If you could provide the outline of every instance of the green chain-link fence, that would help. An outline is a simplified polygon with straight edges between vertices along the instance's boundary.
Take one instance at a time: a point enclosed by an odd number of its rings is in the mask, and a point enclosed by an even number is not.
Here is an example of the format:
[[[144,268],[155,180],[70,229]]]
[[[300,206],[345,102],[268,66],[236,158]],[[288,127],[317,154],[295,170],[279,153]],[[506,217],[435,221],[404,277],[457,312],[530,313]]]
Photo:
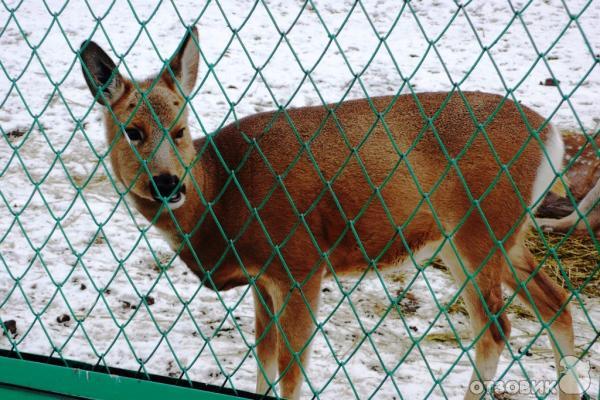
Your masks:
[[[558,127],[585,138],[553,180],[573,205],[578,201],[564,178],[585,153],[598,166],[597,100],[600,90],[599,2],[472,1],[468,2],[228,2],[42,1],[2,2],[0,9],[0,261],[0,315],[3,331],[2,384],[101,398],[127,398],[135,392],[150,396],[194,396],[180,387],[207,388],[196,382],[208,383],[240,395],[253,390],[256,375],[267,374],[261,365],[257,373],[252,302],[253,284],[225,292],[211,292],[211,276],[199,281],[177,257],[189,247],[185,241],[172,252],[158,231],[140,215],[108,161],[118,141],[106,142],[100,115],[82,77],[80,44],[91,39],[101,44],[128,80],[169,70],[169,59],[193,24],[199,28],[200,72],[195,88],[186,98],[193,137],[207,136],[191,165],[212,154],[228,174],[226,189],[236,191],[249,207],[250,220],[234,235],[226,231],[212,210],[220,197],[207,200],[197,181],[186,189],[198,191],[206,211],[193,225],[214,224],[215,240],[222,241],[246,270],[235,243],[252,221],[259,222],[266,238],[273,236],[260,217],[273,193],[283,194],[296,219],[289,233],[272,244],[272,256],[286,269],[285,245],[297,230],[306,231],[311,242],[306,254],[317,251],[326,269],[336,271],[328,257],[340,241],[328,250],[321,249],[308,221],[311,211],[328,195],[336,201],[335,182],[350,163],[357,163],[363,179],[373,190],[353,218],[338,209],[345,224],[338,237],[353,237],[368,269],[352,278],[333,275],[323,286],[320,313],[311,316],[316,325],[311,337],[313,355],[310,367],[301,370],[306,382],[302,394],[309,397],[454,398],[463,396],[474,361],[474,346],[481,334],[471,337],[460,291],[434,256],[401,272],[382,272],[378,263],[390,246],[380,254],[370,255],[354,225],[373,203],[386,204],[381,193],[389,180],[373,183],[360,155],[378,122],[393,145],[393,134],[384,121],[393,104],[381,108],[374,96],[407,94],[415,98],[420,91],[453,91],[473,114],[465,90],[486,90],[533,108]],[[598,396],[599,247],[593,228],[587,221],[584,238],[544,234],[537,225],[530,235],[538,269],[547,270],[568,292],[575,326],[577,354],[591,379],[580,381],[592,398]],[[336,107],[322,120],[333,119],[347,148],[337,174],[327,178],[319,174],[323,191],[311,194],[308,209],[300,210],[286,188],[286,179],[306,156],[320,171],[310,146],[317,146],[322,126],[309,133],[297,131],[289,106],[323,105],[364,97],[376,113],[360,144],[352,144],[345,136],[344,121],[336,119]],[[231,165],[219,149],[218,133],[230,122],[237,123],[242,116],[275,109],[274,119],[289,125],[299,148],[280,148],[289,160],[286,170],[276,172],[256,141],[250,148],[260,154],[273,183],[261,204],[251,204],[237,176],[244,164]],[[546,398],[556,381],[535,394],[527,389],[554,379],[547,328],[538,311],[528,312],[507,292],[504,309],[512,317],[513,329],[496,375],[499,389],[513,397]],[[394,148],[399,157],[397,168],[406,168],[422,196],[421,205],[437,215],[430,196],[452,172],[460,174],[460,158],[478,136],[490,142],[483,123],[453,160],[436,131],[435,117],[421,121],[423,132],[407,149]],[[408,157],[426,131],[437,140],[449,162],[427,195],[422,189]],[[496,179],[478,200],[472,197],[470,213],[482,213],[478,204],[502,177],[511,169],[525,149],[521,148],[505,169],[491,146],[499,166]],[[99,371],[172,386],[151,386],[109,379]],[[131,115],[150,104],[147,96],[140,96]],[[533,217],[526,200],[521,198],[523,218]],[[71,375],[64,366],[88,370],[88,375]],[[135,171],[136,181],[151,172],[147,166]],[[539,141],[539,128],[529,127],[532,142]],[[389,222],[401,233],[411,219],[398,226],[390,217]],[[505,255],[502,238],[497,238],[498,251]],[[168,134],[159,141],[176,145]],[[150,107],[150,120],[161,121]],[[274,385],[270,395],[282,394]],[[273,313],[277,328],[280,311]],[[218,269],[219,263],[201,268]]]

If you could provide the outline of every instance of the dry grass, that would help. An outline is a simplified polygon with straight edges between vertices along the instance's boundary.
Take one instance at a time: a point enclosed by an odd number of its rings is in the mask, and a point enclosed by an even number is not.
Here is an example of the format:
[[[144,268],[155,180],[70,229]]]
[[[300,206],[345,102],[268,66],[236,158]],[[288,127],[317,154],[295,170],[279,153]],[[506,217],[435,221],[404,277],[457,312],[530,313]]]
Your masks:
[[[454,333],[450,332],[442,332],[438,333],[432,333],[428,334],[425,338],[426,341],[441,343],[456,342],[456,337]]]
[[[590,236],[570,236],[566,238],[563,234],[549,233],[543,233],[546,244],[537,232],[532,231],[527,240],[527,244],[539,263],[546,257],[544,269],[551,277],[565,288],[570,288],[565,279],[566,275],[573,288],[589,296],[600,297],[600,250]],[[550,251],[553,247],[556,252],[556,257],[551,256]]]
[[[527,245],[534,255],[537,261],[541,262],[545,259],[543,269],[549,276],[565,288],[569,288],[565,280],[565,275],[573,288],[588,296],[600,298],[600,252],[591,237],[571,236],[565,239],[565,235],[553,233],[544,233],[543,236],[546,242],[547,246],[538,233],[532,230],[527,239]],[[534,315],[526,308],[517,302],[513,301],[508,308],[509,313],[525,319],[535,319]],[[448,306],[448,313],[454,313],[467,314],[462,297]],[[449,273],[443,264],[437,261],[431,266]],[[552,256],[550,251],[553,247],[556,252],[556,257]]]
[[[534,320],[537,318],[527,308],[523,306],[517,301],[512,301],[508,308],[508,313],[524,319]],[[467,311],[463,299],[460,297],[448,307],[448,312],[451,314],[460,314],[467,315]]]

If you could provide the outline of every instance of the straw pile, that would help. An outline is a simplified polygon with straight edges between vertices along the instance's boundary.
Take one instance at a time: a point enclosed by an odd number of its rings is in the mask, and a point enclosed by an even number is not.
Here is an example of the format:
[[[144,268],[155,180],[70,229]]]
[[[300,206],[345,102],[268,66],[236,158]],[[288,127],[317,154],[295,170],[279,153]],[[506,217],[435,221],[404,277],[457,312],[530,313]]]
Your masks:
[[[588,235],[571,235],[566,238],[564,234],[550,233],[543,233],[547,246],[542,239],[539,233],[532,231],[527,240],[527,244],[539,263],[546,257],[544,264],[544,271],[564,287],[569,289],[569,285],[565,279],[565,276],[570,282],[571,287],[589,296],[600,297],[600,239],[593,239]],[[557,257],[553,258],[548,248],[555,248]]]
[[[544,241],[537,231],[532,229],[526,241],[528,247],[532,252],[538,263],[543,262],[542,270],[567,290],[573,289],[582,294],[593,297],[600,297],[600,239],[593,239],[589,236],[579,236],[571,235],[566,238],[564,234],[550,233],[543,232]],[[508,308],[509,313],[527,319],[535,319],[534,315],[518,301],[512,301]],[[447,304],[448,312],[453,313],[467,314],[462,298],[459,298],[451,304]],[[435,260],[432,267],[441,270],[450,275],[448,270],[439,260]],[[556,258],[552,256],[550,251],[553,247],[556,252]],[[568,283],[564,278],[568,278]]]

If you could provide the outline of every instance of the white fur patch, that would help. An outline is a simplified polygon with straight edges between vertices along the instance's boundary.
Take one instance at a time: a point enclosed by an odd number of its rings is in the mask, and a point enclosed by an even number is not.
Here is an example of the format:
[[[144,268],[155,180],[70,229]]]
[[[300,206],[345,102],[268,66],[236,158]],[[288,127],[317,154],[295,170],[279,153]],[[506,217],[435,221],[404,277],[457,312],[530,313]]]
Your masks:
[[[186,199],[186,197],[184,193],[181,193],[180,199],[176,202],[168,202],[167,204],[171,210],[174,210],[180,208],[184,203]]]
[[[412,258],[408,256],[404,259],[399,262],[399,269],[414,268],[415,265],[420,265],[424,262],[432,258],[435,253],[439,251],[438,250],[442,242],[443,241],[438,240],[436,241],[427,242],[427,243],[418,249],[411,249],[413,252],[413,256]]]
[[[159,136],[160,139],[155,140],[155,146],[160,146],[156,150],[151,161],[151,166],[154,174],[158,174],[164,171],[170,171],[171,164],[171,145],[167,138],[162,139],[162,135]]]
[[[530,204],[536,204],[536,209],[541,203],[541,198],[543,198],[551,185],[556,175],[556,172],[560,172],[562,169],[562,162],[564,154],[564,144],[560,133],[554,126],[550,126],[551,132],[545,144],[546,154],[542,154],[542,160],[538,168],[533,187],[531,200]]]

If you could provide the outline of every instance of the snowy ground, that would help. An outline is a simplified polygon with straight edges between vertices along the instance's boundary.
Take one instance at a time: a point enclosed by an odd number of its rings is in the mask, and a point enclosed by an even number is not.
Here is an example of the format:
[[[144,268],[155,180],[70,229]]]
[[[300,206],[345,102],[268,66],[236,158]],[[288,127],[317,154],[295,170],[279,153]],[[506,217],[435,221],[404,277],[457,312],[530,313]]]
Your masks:
[[[212,3],[131,1],[135,14],[127,2],[50,1],[6,1],[0,7],[0,121],[0,263],[0,318],[17,322],[19,350],[49,355],[54,347],[69,358],[129,368],[140,368],[136,360],[143,359],[148,372],[178,376],[184,365],[190,379],[249,390],[254,388],[255,365],[242,339],[253,342],[252,301],[245,287],[222,294],[225,304],[236,309],[229,315],[215,294],[202,288],[177,259],[165,274],[160,274],[148,246],[167,264],[173,254],[153,228],[142,234],[148,223],[119,200],[99,159],[106,151],[98,106],[93,107],[74,52],[88,36],[108,48],[107,35],[118,54],[126,54],[124,75],[147,76],[158,68],[159,58],[169,57],[183,34],[182,22],[190,25],[204,11],[198,22],[203,58],[199,91],[192,104],[199,120],[191,121],[198,135],[213,131],[225,121],[234,120],[227,103],[234,103],[237,118],[286,103],[296,106],[398,92],[405,77],[416,91],[447,90],[457,81],[461,88],[505,93],[509,87],[517,97],[565,129],[591,129],[599,116],[600,70],[593,56],[600,54],[600,2],[568,2],[534,1],[514,20],[514,9],[523,9],[523,1],[492,0],[471,2],[462,12],[451,1],[412,1],[408,7],[399,2],[369,1],[355,6],[347,1],[319,1],[305,7],[298,1],[268,2],[268,7],[248,1]],[[351,297],[356,314],[343,298],[333,280],[325,285],[320,319],[328,322],[315,339],[310,382],[321,398],[421,398],[430,392],[433,398],[459,398],[470,373],[470,363],[453,341],[439,340],[450,334],[449,320],[466,343],[469,333],[465,316],[457,312],[441,318],[427,284],[436,289],[436,301],[445,305],[453,295],[447,274],[431,267],[417,277],[408,298],[402,301],[403,315],[392,311],[367,341],[361,330],[375,327],[389,305],[379,280],[371,276]],[[574,307],[578,348],[587,347],[598,333],[600,301],[582,297],[590,318],[585,318],[579,305]],[[548,379],[554,375],[546,338],[539,339],[521,365],[533,378]],[[538,326],[513,315],[513,350],[527,344]],[[387,290],[395,296],[414,277],[415,269],[387,278]],[[597,393],[600,361],[597,342],[586,359],[592,364],[593,394]],[[523,371],[514,364],[506,376],[519,381]],[[559,87],[539,84],[553,76],[560,82]],[[510,355],[506,351],[499,370],[509,368]],[[429,335],[413,349],[409,335],[418,338]],[[140,306],[140,297],[149,295],[155,303]],[[383,370],[393,368],[406,355],[404,362],[389,376]],[[10,348],[9,339],[0,336],[0,348]],[[282,43],[271,17],[287,37]],[[94,15],[102,16],[110,9],[98,29]],[[570,23],[569,14],[580,14],[577,24]],[[388,35],[382,46],[375,33]],[[70,322],[56,321],[63,314],[70,315]],[[438,387],[432,382],[449,372]],[[328,33],[338,33],[336,42],[330,42]],[[491,48],[479,60],[482,45]],[[73,187],[85,184],[80,196]],[[137,20],[149,20],[142,30]],[[335,358],[346,361],[340,369]],[[228,26],[240,30],[235,37]],[[564,102],[561,94],[573,94]],[[302,70],[311,70],[309,80]]]

